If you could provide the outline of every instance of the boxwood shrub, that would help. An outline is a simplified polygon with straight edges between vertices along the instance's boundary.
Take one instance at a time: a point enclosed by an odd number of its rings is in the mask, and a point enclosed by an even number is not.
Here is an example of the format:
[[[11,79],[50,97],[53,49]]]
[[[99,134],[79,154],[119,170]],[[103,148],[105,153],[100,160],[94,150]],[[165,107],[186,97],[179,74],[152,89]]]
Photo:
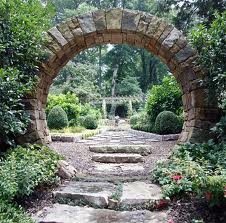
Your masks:
[[[62,129],[68,126],[68,120],[66,112],[61,108],[63,107],[56,105],[58,106],[53,107],[48,116],[47,123],[48,123],[48,127],[51,129]]]
[[[170,111],[162,111],[157,117],[155,121],[155,131],[159,134],[173,134],[180,133],[182,129],[182,124],[181,120],[177,115]]]

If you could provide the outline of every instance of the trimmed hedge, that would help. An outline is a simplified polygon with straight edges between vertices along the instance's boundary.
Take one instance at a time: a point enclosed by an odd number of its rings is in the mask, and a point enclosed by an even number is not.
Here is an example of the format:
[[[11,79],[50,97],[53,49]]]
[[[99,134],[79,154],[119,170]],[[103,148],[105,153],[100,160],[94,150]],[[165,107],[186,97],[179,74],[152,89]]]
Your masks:
[[[85,116],[81,116],[79,119],[81,125],[87,129],[96,129],[98,126],[98,121],[96,117],[92,115],[89,115]]]
[[[155,129],[156,133],[161,134],[173,134],[180,133],[182,129],[182,125],[181,118],[180,119],[177,115],[170,111],[162,111],[157,117],[155,121]]]
[[[56,106],[54,107],[53,107],[48,116],[47,123],[48,123],[48,127],[51,129],[62,129],[68,126],[68,120],[66,112],[63,110],[61,106]]]

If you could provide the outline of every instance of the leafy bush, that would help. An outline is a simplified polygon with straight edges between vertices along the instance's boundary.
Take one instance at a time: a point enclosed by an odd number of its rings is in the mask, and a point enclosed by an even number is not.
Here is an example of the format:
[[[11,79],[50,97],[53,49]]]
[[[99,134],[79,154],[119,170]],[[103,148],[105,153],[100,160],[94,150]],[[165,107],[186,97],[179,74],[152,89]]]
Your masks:
[[[20,197],[24,195],[28,195],[32,193],[35,187],[44,182],[52,182],[55,180],[55,176],[57,168],[57,162],[61,157],[53,151],[48,148],[49,147],[34,145],[29,145],[25,148],[20,146],[14,149],[7,152],[4,158],[0,163],[0,196],[2,200],[12,200],[16,197]]]
[[[148,116],[145,112],[140,112],[142,113],[139,113],[135,115],[131,116],[130,121],[131,128],[137,130],[148,132],[155,132],[154,125],[150,120]]]
[[[22,223],[33,223],[33,222],[25,213],[21,208],[8,202],[4,201],[0,199],[0,222],[9,223],[13,223],[17,222]]]
[[[96,129],[98,126],[98,121],[95,116],[89,115],[85,116],[81,116],[80,119],[80,120],[81,123],[79,123],[87,129]]]
[[[69,121],[73,119],[74,121],[72,122],[76,123],[79,115],[81,111],[81,108],[78,99],[76,95],[71,93],[66,93],[68,94],[50,95],[49,94],[48,98],[47,106],[46,111],[48,115],[53,108],[53,107],[58,106],[56,105],[61,106],[66,113]]]
[[[146,106],[146,110],[150,120],[154,123],[156,118],[159,113],[166,110],[171,111],[179,115],[181,113],[182,109],[182,97],[181,90],[180,90],[175,78],[172,76],[167,76],[165,77],[164,77],[161,85],[154,85],[151,89],[149,93],[149,95]]]
[[[163,187],[163,191],[166,196],[171,197],[177,195],[183,195],[184,193],[191,194],[189,193],[195,194],[199,196],[205,197],[210,204],[210,206],[219,205],[225,202],[224,193],[226,182],[226,165],[225,161],[226,151],[226,146],[224,143],[218,144],[214,144],[212,140],[207,143],[201,144],[188,144],[180,146],[175,150],[168,163],[159,163],[155,169],[153,173],[153,178],[160,183]]]
[[[22,103],[22,98],[27,89],[27,86],[19,82],[19,78],[20,72],[14,69],[9,68],[7,69],[0,69],[0,102],[1,100],[0,107],[0,138],[7,144],[11,145],[11,146],[15,145],[14,139],[17,134],[23,134],[26,130],[27,125],[28,127],[29,120],[24,110],[24,106]]]
[[[215,18],[211,25],[208,28],[201,24],[192,29],[190,33],[190,40],[197,49],[199,54],[199,61],[206,73],[205,79],[205,83],[208,87],[210,91],[209,97],[214,96],[208,99],[216,100],[215,96],[217,96],[219,104],[222,104],[225,99],[226,87],[226,70],[225,55],[226,49],[225,38],[226,28],[225,24],[226,20],[226,10],[221,14],[215,13]],[[214,103],[217,101],[213,101]]]
[[[81,116],[85,116],[89,115],[94,116],[98,121],[101,117],[101,112],[97,109],[96,109],[92,106],[90,104],[86,104],[81,106],[81,110],[80,114]]]
[[[168,111],[162,111],[157,117],[155,123],[155,129],[157,133],[162,134],[171,134],[180,133],[182,129],[182,125],[181,121],[177,115],[172,112]]]
[[[55,106],[50,112],[48,116],[48,118],[47,122],[50,129],[62,129],[68,126],[68,120],[66,112],[63,110],[61,106]]]
[[[0,27],[0,59],[1,57],[0,66],[0,128],[0,140],[7,144],[15,146],[15,140],[14,142],[15,135],[23,134],[28,124],[28,116],[24,111],[24,107],[22,101],[27,92],[31,90],[34,85],[35,77],[37,73],[37,62],[43,59],[43,48],[40,47],[43,42],[43,32],[49,28],[50,21],[53,14],[52,9],[49,4],[45,5],[38,0],[23,1],[17,0],[6,0],[4,1],[0,1],[0,10],[1,14]]]

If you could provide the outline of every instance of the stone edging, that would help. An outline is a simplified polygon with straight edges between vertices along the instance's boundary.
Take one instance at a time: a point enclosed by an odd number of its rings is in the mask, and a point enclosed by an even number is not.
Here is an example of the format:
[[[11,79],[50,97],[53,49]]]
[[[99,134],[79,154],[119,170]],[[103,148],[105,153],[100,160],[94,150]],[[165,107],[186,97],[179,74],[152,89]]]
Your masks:
[[[161,135],[147,132],[135,130],[133,129],[128,129],[129,133],[134,134],[138,136],[141,136],[155,140],[162,141],[169,141],[178,140],[180,135],[181,134],[175,134]]]
[[[102,133],[103,130],[101,130],[97,131],[99,130],[96,131],[91,134],[92,133],[88,134],[90,133],[86,134],[82,133],[78,135],[74,136],[62,135],[58,134],[60,135],[57,134],[51,135],[52,142],[76,142],[78,141],[86,138],[89,137],[96,135],[100,133]]]

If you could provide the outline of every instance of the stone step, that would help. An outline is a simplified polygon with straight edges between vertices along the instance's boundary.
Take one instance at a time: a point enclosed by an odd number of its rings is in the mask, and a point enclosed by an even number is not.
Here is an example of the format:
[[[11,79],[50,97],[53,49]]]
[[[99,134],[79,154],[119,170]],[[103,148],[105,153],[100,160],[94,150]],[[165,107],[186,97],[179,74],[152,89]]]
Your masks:
[[[94,167],[95,168],[90,169],[90,171],[89,171],[91,175],[104,176],[138,176],[143,175],[144,169],[143,165],[139,163],[123,163],[119,164],[107,163],[96,163]]]
[[[167,216],[166,212],[158,212],[142,211],[144,210],[138,211],[123,211],[123,212],[104,209],[97,209],[86,207],[71,206],[67,205],[58,204],[54,204],[52,207],[48,207],[37,213],[33,218],[37,223],[140,223],[162,223],[166,222]]]
[[[115,193],[116,185],[112,183],[104,182],[86,182],[72,181],[67,184],[63,186],[58,190],[53,192],[54,197],[58,202],[63,203],[70,203],[77,204],[77,205],[81,203],[90,205],[94,207],[103,208],[107,207],[109,202],[109,198]]]
[[[144,205],[145,204],[154,204],[159,201],[163,198],[162,190],[161,189],[158,185],[150,183],[140,181],[137,181],[133,182],[123,183],[122,188],[122,195],[119,202],[120,206],[131,206],[131,207]]]
[[[91,152],[100,153],[132,153],[136,154],[147,155],[151,153],[152,149],[150,146],[146,145],[101,145],[97,146],[90,146],[89,148]]]
[[[139,154],[126,154],[116,153],[112,154],[106,153],[98,153],[100,154],[95,154],[92,156],[92,160],[97,162],[106,163],[134,163],[143,162],[144,160],[144,158]]]

